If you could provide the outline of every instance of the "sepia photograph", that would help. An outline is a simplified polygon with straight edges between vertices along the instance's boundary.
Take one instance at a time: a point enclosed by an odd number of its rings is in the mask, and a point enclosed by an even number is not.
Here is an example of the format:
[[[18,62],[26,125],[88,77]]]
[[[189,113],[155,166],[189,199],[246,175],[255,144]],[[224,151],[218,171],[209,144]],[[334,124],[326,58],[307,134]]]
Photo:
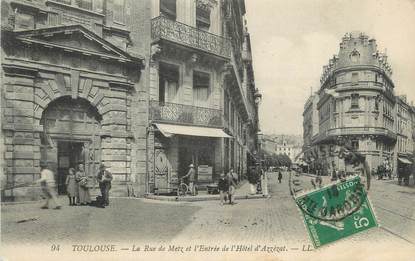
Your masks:
[[[1,0],[0,139],[0,181],[1,221],[0,260],[224,260],[317,260],[360,261],[415,260],[415,0]]]

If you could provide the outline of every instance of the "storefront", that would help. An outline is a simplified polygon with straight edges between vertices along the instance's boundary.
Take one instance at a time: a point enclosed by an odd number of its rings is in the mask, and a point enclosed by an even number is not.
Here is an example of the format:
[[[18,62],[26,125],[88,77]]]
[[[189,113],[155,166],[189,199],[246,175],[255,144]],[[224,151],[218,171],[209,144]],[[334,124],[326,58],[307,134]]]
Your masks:
[[[221,129],[195,126],[188,126],[169,124],[155,123],[153,131],[149,136],[154,136],[154,147],[149,152],[153,151],[154,159],[151,163],[154,167],[149,167],[149,192],[152,193],[156,189],[160,193],[169,193],[175,190],[180,182],[181,177],[187,174],[190,164],[194,165],[196,173],[196,180],[200,189],[217,179],[223,170],[224,159],[223,158],[223,147],[224,139],[232,138]]]

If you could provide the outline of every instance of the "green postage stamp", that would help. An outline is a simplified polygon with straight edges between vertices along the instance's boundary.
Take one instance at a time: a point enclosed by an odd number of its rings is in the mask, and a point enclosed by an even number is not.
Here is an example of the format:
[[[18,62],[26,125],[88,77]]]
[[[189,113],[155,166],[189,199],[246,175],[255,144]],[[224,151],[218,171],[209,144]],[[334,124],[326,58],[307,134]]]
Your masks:
[[[294,199],[303,214],[306,226],[315,248],[330,243],[362,231],[378,226],[375,216],[367,196],[364,186],[360,181],[360,176],[355,176],[345,180],[302,195]]]

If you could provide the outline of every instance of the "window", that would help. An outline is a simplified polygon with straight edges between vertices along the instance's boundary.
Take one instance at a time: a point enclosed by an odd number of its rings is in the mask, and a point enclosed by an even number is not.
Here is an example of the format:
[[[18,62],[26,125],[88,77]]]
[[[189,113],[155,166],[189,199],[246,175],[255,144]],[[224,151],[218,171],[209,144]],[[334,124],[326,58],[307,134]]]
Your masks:
[[[226,121],[229,121],[229,97],[227,93],[225,91],[224,96],[224,116]]]
[[[65,4],[71,5],[71,0],[56,0],[56,2],[59,2]]]
[[[359,94],[351,94],[351,109],[358,109],[359,107]]]
[[[351,145],[353,149],[354,150],[358,150],[359,148],[359,140],[353,140],[351,141]]]
[[[352,80],[351,80],[353,84],[357,84],[359,80],[359,73],[355,72],[356,73],[352,73]]]
[[[209,95],[210,88],[210,75],[207,73],[195,71],[193,71],[193,102],[195,106],[206,107]]]
[[[75,0],[76,5],[80,8],[90,10],[92,10],[92,0]]]
[[[176,0],[160,0],[160,14],[172,20],[176,20]]]
[[[178,66],[162,63],[160,63],[159,68],[159,101],[162,102],[173,102],[171,103],[177,102],[177,95],[179,84],[179,68]]]
[[[380,140],[376,140],[376,150],[380,150],[378,151],[382,150],[382,142]]]
[[[196,10],[196,27],[202,30],[208,31],[210,27],[210,8],[208,7],[197,7]]]
[[[117,22],[124,23],[124,7],[125,1],[123,0],[113,0],[113,20]]]

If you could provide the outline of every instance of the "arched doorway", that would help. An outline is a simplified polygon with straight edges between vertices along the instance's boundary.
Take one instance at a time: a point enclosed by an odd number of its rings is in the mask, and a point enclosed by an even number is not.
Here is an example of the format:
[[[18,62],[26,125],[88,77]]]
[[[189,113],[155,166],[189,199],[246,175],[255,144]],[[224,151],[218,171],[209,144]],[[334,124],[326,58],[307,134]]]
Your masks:
[[[76,168],[77,164],[84,163],[86,173],[91,177],[95,176],[98,169],[101,158],[101,141],[100,137],[101,123],[102,118],[95,107],[92,106],[87,100],[81,99],[73,99],[69,96],[64,96],[50,103],[43,113],[41,120],[41,125],[43,125],[43,131],[41,134],[41,160],[47,161],[54,172],[59,194],[66,194],[66,188],[65,181],[70,167]],[[93,183],[96,179],[90,179]]]

